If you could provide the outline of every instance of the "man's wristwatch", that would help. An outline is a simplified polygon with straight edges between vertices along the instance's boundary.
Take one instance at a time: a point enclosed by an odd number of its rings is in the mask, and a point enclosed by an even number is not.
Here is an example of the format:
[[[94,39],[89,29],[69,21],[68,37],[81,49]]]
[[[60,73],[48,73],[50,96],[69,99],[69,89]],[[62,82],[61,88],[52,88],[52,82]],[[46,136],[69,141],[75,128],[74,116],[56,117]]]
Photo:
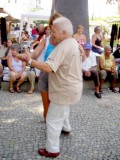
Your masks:
[[[33,59],[30,59],[27,64],[27,66],[31,66],[32,60]]]

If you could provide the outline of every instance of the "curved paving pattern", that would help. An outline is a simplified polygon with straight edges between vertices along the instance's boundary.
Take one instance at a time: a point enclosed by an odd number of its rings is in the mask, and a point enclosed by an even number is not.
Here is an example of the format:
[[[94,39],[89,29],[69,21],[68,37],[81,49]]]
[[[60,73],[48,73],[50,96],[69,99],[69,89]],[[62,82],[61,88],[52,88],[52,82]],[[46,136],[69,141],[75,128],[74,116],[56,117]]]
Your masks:
[[[93,94],[93,90],[84,90],[83,95],[81,101],[77,104],[71,107],[70,122],[73,130],[71,136],[63,136],[62,134],[60,138],[61,154],[59,157],[53,159],[66,160],[120,160],[120,94],[110,92],[105,88],[102,99],[97,99]],[[0,160],[37,160],[52,159],[39,156],[37,152],[38,148],[45,147],[45,142],[46,136],[45,132],[46,128],[45,124],[43,120],[42,111],[42,104],[40,96],[37,92],[31,95],[24,92],[19,94],[19,93],[12,94],[6,91],[0,91]]]

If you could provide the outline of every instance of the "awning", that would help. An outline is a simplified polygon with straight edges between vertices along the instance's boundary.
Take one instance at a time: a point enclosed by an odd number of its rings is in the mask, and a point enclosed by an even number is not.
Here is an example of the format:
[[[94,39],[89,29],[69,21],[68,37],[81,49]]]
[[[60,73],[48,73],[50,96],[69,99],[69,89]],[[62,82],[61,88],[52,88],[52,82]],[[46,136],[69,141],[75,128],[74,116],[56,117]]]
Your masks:
[[[0,8],[0,17],[6,17],[8,14],[3,8]]]
[[[10,15],[9,14],[6,18],[5,16],[6,21],[8,21],[12,23],[20,23],[20,20],[15,18]]]

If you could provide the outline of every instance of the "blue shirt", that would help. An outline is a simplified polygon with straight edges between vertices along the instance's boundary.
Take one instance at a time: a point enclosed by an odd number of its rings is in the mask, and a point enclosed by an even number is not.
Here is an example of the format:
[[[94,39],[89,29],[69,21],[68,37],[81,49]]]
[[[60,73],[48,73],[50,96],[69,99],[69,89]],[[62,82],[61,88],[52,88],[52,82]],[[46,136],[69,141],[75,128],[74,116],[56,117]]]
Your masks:
[[[54,46],[50,43],[49,43],[44,57],[44,61],[46,61],[48,57],[51,53],[55,47],[56,46]]]

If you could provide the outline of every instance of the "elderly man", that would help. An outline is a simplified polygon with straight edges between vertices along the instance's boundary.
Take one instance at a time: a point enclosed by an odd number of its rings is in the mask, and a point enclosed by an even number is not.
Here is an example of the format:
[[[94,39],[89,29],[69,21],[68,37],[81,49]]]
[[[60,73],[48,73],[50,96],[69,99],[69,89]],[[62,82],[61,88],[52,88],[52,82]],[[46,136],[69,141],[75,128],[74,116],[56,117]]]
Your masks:
[[[59,139],[61,132],[66,133],[70,133],[71,131],[71,127],[69,121],[69,120],[70,105],[75,103],[80,100],[81,95],[83,86],[82,77],[81,61],[81,57],[78,44],[76,40],[72,38],[73,32],[73,28],[72,24],[69,19],[65,18],[64,16],[53,21],[52,32],[52,34],[55,38],[58,44],[45,62],[39,62],[35,60],[32,60],[27,54],[27,60],[29,65],[35,67],[48,73],[49,73],[49,94],[50,104],[47,115],[46,120],[47,132],[46,149],[39,149],[38,151],[40,155],[48,157],[55,157],[59,156],[60,152],[59,143]]]
[[[96,57],[94,53],[93,54],[91,50],[92,48],[92,47],[90,43],[86,43],[84,46],[85,55],[86,57],[85,59],[82,63],[83,78],[84,80],[88,80],[92,79],[94,81],[95,87],[95,95],[97,98],[101,98],[101,95],[99,91],[99,84],[100,86],[99,78],[99,74],[96,70],[95,68],[97,64],[96,61]]]
[[[44,34],[45,34],[44,29],[44,24],[40,24],[36,30],[38,35],[39,35],[32,43],[32,47],[34,48],[38,47],[37,46],[40,42]]]

